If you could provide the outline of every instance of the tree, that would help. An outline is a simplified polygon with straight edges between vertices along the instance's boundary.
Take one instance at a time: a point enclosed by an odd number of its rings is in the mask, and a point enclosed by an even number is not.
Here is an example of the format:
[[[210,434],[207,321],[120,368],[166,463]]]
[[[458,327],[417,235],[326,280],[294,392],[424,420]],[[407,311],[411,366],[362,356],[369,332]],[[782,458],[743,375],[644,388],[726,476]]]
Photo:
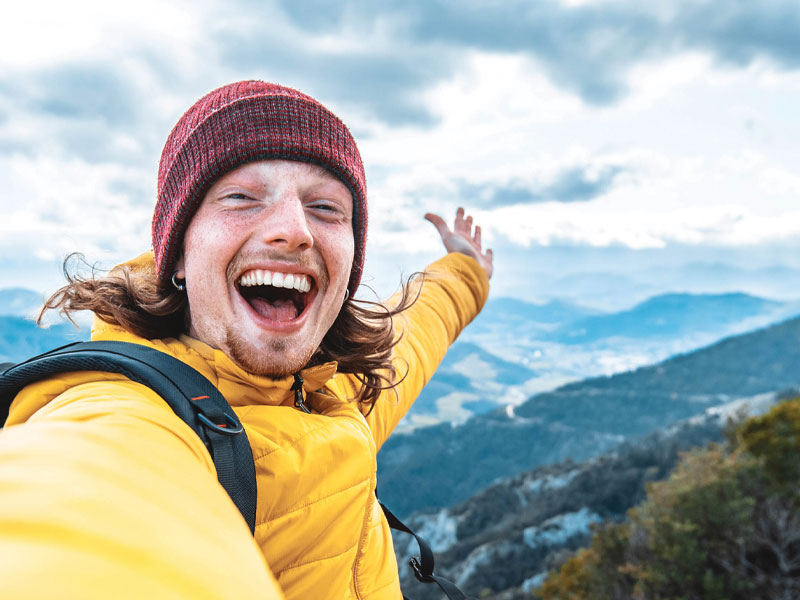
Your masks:
[[[537,595],[544,600],[588,599],[639,600],[787,600],[800,597],[800,429],[800,400],[790,400],[777,405],[766,415],[749,420],[735,428],[727,446],[714,445],[685,455],[668,480],[648,485],[646,501],[629,512],[625,524],[607,524],[596,531],[591,544],[549,576]]]

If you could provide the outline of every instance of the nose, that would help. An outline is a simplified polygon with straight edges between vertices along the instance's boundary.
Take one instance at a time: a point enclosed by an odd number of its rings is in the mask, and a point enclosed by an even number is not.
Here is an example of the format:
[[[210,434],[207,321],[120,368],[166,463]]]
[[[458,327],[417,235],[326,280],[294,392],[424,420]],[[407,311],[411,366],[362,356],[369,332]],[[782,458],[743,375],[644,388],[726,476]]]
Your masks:
[[[272,247],[285,251],[303,250],[313,247],[313,237],[310,230],[306,213],[301,199],[294,194],[287,193],[279,198],[270,210],[266,212],[261,228],[264,243]]]

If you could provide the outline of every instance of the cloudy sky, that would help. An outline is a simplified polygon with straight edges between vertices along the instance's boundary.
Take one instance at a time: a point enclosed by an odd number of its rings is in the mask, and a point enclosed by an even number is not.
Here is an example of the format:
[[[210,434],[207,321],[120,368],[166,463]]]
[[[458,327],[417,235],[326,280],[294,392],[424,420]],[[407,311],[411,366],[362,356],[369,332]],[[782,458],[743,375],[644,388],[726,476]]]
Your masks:
[[[428,209],[449,215],[462,203],[477,217],[496,252],[495,294],[539,300],[560,295],[599,305],[621,305],[664,290],[720,291],[734,288],[773,296],[800,297],[800,5],[797,1],[705,0],[660,2],[563,0],[447,1],[211,1],[114,3],[78,1],[70,2],[20,2],[4,7],[0,38],[0,287],[22,286],[44,291],[58,285],[62,256],[76,250],[108,267],[148,248],[157,161],[168,130],[193,101],[219,85],[250,77],[293,86],[320,99],[350,124],[367,166],[370,206],[367,281],[382,294],[390,292],[401,274],[421,268],[439,252],[435,230],[421,218]]]

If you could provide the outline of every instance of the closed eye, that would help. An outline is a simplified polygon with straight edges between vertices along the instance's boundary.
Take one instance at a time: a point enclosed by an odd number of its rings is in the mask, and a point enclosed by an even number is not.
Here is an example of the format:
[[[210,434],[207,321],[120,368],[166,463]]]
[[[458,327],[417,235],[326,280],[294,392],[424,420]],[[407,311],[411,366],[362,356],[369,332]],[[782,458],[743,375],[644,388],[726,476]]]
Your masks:
[[[319,203],[317,204],[312,204],[311,206],[312,208],[321,210],[326,211],[336,211],[340,209],[337,206],[329,204],[323,203]]]
[[[247,207],[251,205],[259,204],[258,200],[244,193],[238,192],[227,194],[218,200],[224,205],[230,207]]]
[[[308,204],[308,208],[323,218],[327,219],[344,220],[348,220],[349,216],[341,205],[335,202],[327,201],[319,201]]]

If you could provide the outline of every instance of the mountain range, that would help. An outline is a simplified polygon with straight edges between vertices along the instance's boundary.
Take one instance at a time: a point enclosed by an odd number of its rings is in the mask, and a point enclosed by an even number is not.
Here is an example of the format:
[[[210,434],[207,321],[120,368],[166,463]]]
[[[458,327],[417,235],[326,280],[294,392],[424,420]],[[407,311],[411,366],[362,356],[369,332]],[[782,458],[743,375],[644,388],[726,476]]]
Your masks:
[[[418,426],[447,422],[460,423],[471,416],[488,412],[500,406],[521,403],[532,394],[593,376],[613,374],[660,361],[672,355],[696,349],[729,335],[772,323],[800,312],[800,307],[793,303],[775,301],[738,293],[696,295],[682,293],[656,296],[623,311],[606,313],[565,301],[535,304],[509,298],[492,299],[453,346],[398,431],[406,432]]]
[[[35,291],[22,288],[9,288],[7,289],[0,289],[0,315],[26,317],[30,318],[36,316],[43,303],[43,299],[42,295]]]
[[[665,265],[654,262],[654,266],[642,267],[641,261],[627,262],[621,257],[615,258],[622,261],[613,268],[604,267],[601,263],[593,263],[593,270],[566,272],[546,269],[538,274],[535,283],[524,287],[540,298],[559,298],[563,300],[590,304],[608,311],[622,310],[634,303],[670,291],[679,291],[695,294],[719,294],[734,290],[742,291],[749,294],[774,298],[800,298],[800,271],[795,266],[773,265],[750,267],[715,261],[691,261],[688,253],[692,251],[687,248],[686,262],[682,264]],[[577,256],[559,256],[557,260],[581,262]],[[741,256],[741,264],[748,263],[747,257]]]
[[[580,461],[600,454],[626,441],[701,413],[706,409],[738,398],[800,386],[800,317],[756,331],[730,337],[705,348],[671,358],[657,364],[610,376],[591,378],[534,395],[518,406],[506,406],[472,418],[457,426],[445,423],[391,436],[378,455],[380,489],[382,497],[397,514],[406,515],[415,510],[448,506],[464,500],[500,477],[508,477],[535,467],[570,459]]]
[[[6,316],[0,315],[0,362],[18,362],[39,354],[47,350],[73,342],[88,338],[88,333],[77,330],[70,324],[58,324],[45,328],[39,328],[31,319],[15,316]]]
[[[750,318],[776,311],[782,307],[783,303],[763,299],[740,293],[713,295],[665,294],[647,300],[627,310],[609,314],[587,316],[564,325],[549,333],[545,338],[568,344],[582,344],[610,338],[666,338],[707,333],[716,334],[721,330],[737,325]]]

